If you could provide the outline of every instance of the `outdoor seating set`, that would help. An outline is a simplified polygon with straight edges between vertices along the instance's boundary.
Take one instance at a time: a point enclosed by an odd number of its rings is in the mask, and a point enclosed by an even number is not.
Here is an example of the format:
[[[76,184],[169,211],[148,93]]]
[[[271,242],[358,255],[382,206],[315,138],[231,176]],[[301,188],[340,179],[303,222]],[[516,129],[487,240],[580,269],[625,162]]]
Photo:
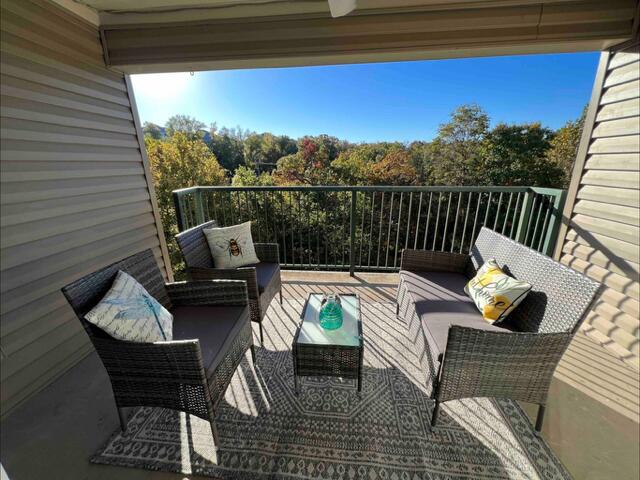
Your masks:
[[[110,378],[123,432],[127,424],[122,408],[141,406],[161,407],[187,412],[210,422],[216,448],[219,442],[215,421],[217,408],[243,356],[250,350],[255,364],[256,357],[250,321],[258,323],[261,343],[263,339],[262,321],[277,292],[282,300],[278,244],[254,244],[259,263],[239,268],[216,268],[204,230],[216,226],[212,221],[183,232],[176,237],[187,267],[189,281],[166,283],[150,249],[93,272],[61,289],[87,332]],[[431,425],[435,426],[441,402],[469,397],[506,397],[540,405],[536,429],[540,430],[550,382],[557,363],[567,347],[599,285],[549,258],[483,227],[469,255],[419,250],[403,250],[396,313],[418,332],[418,344],[407,348],[425,348],[425,376],[435,402]],[[316,320],[322,295],[311,294],[306,302],[292,348],[295,383],[301,375],[332,375],[356,379],[360,390],[364,346],[359,298],[344,295],[345,322],[341,329],[323,333]],[[149,295],[173,315],[173,334],[170,340],[142,343],[115,338],[87,320],[86,315],[105,297],[120,270],[138,281]],[[504,321],[494,325],[485,321],[471,298],[462,290],[486,260],[493,259],[511,275],[531,283],[532,290]],[[243,246],[231,244],[229,256]]]

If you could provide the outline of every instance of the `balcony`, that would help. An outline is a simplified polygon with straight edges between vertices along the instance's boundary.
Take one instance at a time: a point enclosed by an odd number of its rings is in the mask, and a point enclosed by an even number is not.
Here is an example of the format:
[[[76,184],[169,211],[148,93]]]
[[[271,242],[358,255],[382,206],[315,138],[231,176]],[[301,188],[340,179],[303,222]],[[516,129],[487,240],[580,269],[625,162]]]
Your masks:
[[[288,269],[362,272],[390,272],[398,270],[401,251],[405,248],[419,248],[437,251],[467,253],[482,226],[486,226],[547,255],[553,252],[565,196],[564,190],[529,187],[363,187],[349,186],[297,187],[250,187],[199,186],[173,191],[178,230],[182,231],[213,219],[222,227],[252,220],[253,241],[279,243],[281,267]]]

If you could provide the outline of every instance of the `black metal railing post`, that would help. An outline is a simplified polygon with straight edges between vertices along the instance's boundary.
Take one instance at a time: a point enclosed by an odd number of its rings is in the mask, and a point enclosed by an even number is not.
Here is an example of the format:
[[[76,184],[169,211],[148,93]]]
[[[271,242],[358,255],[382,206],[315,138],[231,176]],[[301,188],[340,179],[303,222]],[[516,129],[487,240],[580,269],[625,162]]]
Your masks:
[[[352,277],[355,275],[355,234],[356,236],[355,227],[356,223],[357,191],[352,189],[351,194],[350,219],[350,232],[349,255],[349,272]]]
[[[178,232],[182,232],[185,228],[184,213],[180,203],[181,197],[178,191],[173,191],[172,193],[177,224]]]

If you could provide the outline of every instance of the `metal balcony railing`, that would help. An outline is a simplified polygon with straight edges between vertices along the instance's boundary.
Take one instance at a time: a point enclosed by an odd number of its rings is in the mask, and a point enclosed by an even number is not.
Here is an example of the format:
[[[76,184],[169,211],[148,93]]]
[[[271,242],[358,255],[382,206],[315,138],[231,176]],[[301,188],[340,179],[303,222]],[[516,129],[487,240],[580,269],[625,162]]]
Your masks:
[[[486,226],[548,255],[553,253],[565,197],[565,190],[528,187],[405,187],[387,186],[253,187],[197,186],[173,191],[178,227],[181,231],[213,219],[222,227],[251,220],[253,237],[255,242],[274,242],[280,244],[280,260],[282,267],[300,269],[366,271],[391,271],[398,270],[402,248],[414,248],[467,253],[481,227]]]

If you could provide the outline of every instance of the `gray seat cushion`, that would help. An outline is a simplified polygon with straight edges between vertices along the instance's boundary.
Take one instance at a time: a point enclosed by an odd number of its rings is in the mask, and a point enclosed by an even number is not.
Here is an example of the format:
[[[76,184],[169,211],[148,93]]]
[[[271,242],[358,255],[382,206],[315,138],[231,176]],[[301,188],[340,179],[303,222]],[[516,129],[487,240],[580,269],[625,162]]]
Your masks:
[[[259,293],[262,294],[268,287],[275,275],[278,274],[280,269],[279,264],[275,263],[263,262],[257,263],[259,264],[247,265],[250,267],[255,267],[256,269],[257,280]]]
[[[425,336],[434,357],[440,360],[446,346],[448,332],[450,325],[456,325],[491,331],[509,331],[503,326],[495,326],[485,321],[472,300],[464,291],[464,287],[468,280],[463,274],[440,272],[414,272],[402,271],[401,275],[409,292],[417,314],[425,332]]]
[[[176,306],[171,311],[174,317],[173,340],[199,339],[204,365],[209,377],[225,356],[242,327],[249,322],[249,310],[247,306]]]

